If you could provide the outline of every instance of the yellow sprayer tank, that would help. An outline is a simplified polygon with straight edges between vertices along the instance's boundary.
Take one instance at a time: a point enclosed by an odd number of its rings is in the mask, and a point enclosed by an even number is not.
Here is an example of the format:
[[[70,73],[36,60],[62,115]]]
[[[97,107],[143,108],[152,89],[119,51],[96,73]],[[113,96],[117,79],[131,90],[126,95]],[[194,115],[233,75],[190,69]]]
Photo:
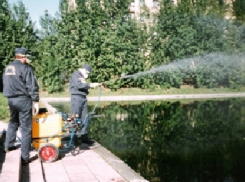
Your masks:
[[[37,149],[46,143],[50,143],[56,146],[57,148],[61,146],[61,137],[58,136],[62,134],[62,129],[63,123],[62,118],[60,114],[48,114],[44,112],[37,115],[33,116],[32,123],[32,132],[33,146],[36,150]],[[48,142],[47,140],[48,138]]]

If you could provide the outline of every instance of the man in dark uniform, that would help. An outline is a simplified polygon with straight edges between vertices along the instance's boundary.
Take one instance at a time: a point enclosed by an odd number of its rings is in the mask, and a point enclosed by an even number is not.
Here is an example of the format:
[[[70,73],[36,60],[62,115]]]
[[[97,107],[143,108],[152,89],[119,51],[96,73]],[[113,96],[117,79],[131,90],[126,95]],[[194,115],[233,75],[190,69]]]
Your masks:
[[[86,83],[86,79],[87,79],[92,70],[91,66],[87,64],[86,64],[73,73],[70,79],[70,83],[69,88],[71,96],[71,110],[73,114],[78,114],[81,118],[83,126],[84,126],[81,131],[81,138],[82,142],[90,145],[94,143],[94,141],[89,138],[88,135],[88,131],[89,123],[85,123],[86,118],[88,113],[88,104],[86,96],[89,94],[88,89],[90,88],[94,88],[102,84],[98,83]],[[75,140],[76,143],[76,137],[74,140]]]
[[[22,164],[27,164],[29,161],[29,153],[31,148],[32,132],[32,114],[37,115],[39,108],[38,104],[39,100],[39,88],[36,79],[30,66],[27,65],[31,62],[28,58],[28,52],[26,48],[15,48],[15,60],[8,65],[7,66],[3,74],[3,95],[8,98],[8,103],[10,111],[10,118],[6,135],[5,148],[5,152],[8,152],[12,150],[16,149],[15,143],[16,139],[16,132],[20,126],[21,138],[21,154]]]

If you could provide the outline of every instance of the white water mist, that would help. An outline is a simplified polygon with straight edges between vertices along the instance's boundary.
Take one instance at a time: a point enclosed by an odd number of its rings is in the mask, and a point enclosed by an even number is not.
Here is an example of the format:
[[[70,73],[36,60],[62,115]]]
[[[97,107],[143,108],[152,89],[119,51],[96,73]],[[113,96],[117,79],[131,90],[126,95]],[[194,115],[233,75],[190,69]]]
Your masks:
[[[232,68],[234,69],[238,69],[244,71],[245,61],[245,54],[233,54],[228,55],[224,53],[212,53],[202,56],[198,56],[191,58],[187,58],[179,60],[177,60],[171,63],[166,65],[162,65],[151,69],[152,70],[137,73],[135,74],[123,76],[119,79],[128,78],[134,78],[147,75],[149,74],[153,74],[167,72],[179,71],[184,72],[188,72],[198,70],[196,69],[209,68],[210,70],[210,74],[212,74],[215,70],[211,69],[214,68],[220,68],[218,67],[226,68],[227,70]],[[217,70],[215,71],[219,71],[221,70]]]

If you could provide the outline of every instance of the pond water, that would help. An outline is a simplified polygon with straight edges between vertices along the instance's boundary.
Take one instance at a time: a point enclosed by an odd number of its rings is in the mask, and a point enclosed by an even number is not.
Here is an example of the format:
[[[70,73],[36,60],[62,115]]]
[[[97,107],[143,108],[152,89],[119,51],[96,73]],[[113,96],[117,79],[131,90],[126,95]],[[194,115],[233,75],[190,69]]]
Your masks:
[[[90,127],[90,133],[92,137],[130,166],[134,170],[151,182],[245,182],[245,99],[231,99],[217,100],[180,101],[153,101],[129,103],[128,102],[100,103],[96,109],[96,113],[102,117],[92,119]],[[50,103],[61,111],[70,112],[69,103]],[[94,106],[90,104],[89,108],[90,112]]]

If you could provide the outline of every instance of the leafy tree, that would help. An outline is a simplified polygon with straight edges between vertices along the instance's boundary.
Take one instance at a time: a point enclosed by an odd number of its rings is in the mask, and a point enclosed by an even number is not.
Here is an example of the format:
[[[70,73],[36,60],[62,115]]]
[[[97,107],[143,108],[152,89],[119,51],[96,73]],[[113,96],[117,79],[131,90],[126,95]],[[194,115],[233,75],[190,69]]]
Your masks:
[[[12,50],[10,51],[9,52],[10,48],[9,41],[10,37],[8,33],[10,33],[9,22],[10,24],[10,14],[9,7],[7,1],[8,0],[0,0],[0,48],[1,46],[0,53],[0,63],[1,61],[0,68],[0,74],[2,75],[4,67],[4,63],[6,59],[11,57],[12,55]],[[2,89],[2,78],[1,80],[0,89],[1,91]]]
[[[224,50],[225,39],[224,38],[224,31],[225,21],[217,17],[210,16],[207,14],[211,14],[214,12],[208,12],[210,4],[205,1],[198,1],[198,3],[190,3],[190,1],[181,1],[177,6],[173,6],[171,2],[164,1],[161,5],[160,11],[157,17],[157,23],[156,28],[151,28],[158,33],[157,39],[152,39],[151,43],[153,47],[152,56],[152,60],[154,65],[158,65],[165,64],[174,60],[185,57],[218,51]]]
[[[6,0],[1,0],[0,17],[0,44],[1,48],[0,53],[0,59],[1,63],[0,67],[0,71],[1,75],[3,70],[5,66],[5,65],[12,61],[14,56],[13,52],[16,47],[25,47],[31,50],[35,56],[35,52],[34,50],[36,46],[37,36],[36,37],[36,32],[33,27],[34,27],[34,25],[31,20],[29,15],[26,10],[23,3],[19,2],[16,6],[15,3],[12,9]]]
[[[222,85],[222,81],[217,81],[220,73],[205,76],[209,69],[195,72],[189,71],[184,72],[181,69],[154,75],[150,74],[143,76],[137,77],[137,73],[184,58],[208,54],[214,52],[239,52],[243,50],[245,44],[241,41],[244,36],[244,28],[225,20],[224,17],[228,8],[224,1],[210,0],[206,1],[202,0],[197,2],[184,0],[176,6],[169,0],[162,1],[160,5],[160,10],[154,20],[150,19],[148,22],[154,22],[153,26],[132,19],[129,12],[129,8],[130,1],[117,0],[117,1],[106,0],[102,1],[94,0],[80,0],[76,1],[77,4],[76,9],[69,8],[67,0],[60,1],[60,16],[53,17],[46,11],[43,17],[41,17],[41,39],[37,47],[37,58],[34,64],[43,89],[52,92],[60,91],[65,88],[71,74],[74,71],[80,66],[85,63],[91,64],[93,68],[92,74],[89,81],[94,82],[101,82],[113,80],[113,82],[106,82],[107,87],[113,89],[117,89],[121,87],[132,87],[149,88],[153,89],[158,85],[165,88],[174,87],[179,87],[184,83],[192,84],[198,87],[214,87]],[[239,76],[233,79],[227,78],[227,74],[220,77],[225,79],[225,86],[229,85],[237,89],[242,83],[242,77]],[[229,72],[230,75],[239,75],[239,70],[233,73]],[[151,14],[145,18],[152,18]]]
[[[38,41],[37,31],[34,27],[35,25],[32,21],[23,3],[20,0],[17,5],[15,4],[14,3],[12,13],[11,15],[13,23],[12,26],[12,30],[14,30],[12,36],[12,42],[14,42],[14,48],[17,47],[25,47],[31,51],[33,56],[35,57],[36,53],[37,49],[36,51],[37,39]]]
[[[60,18],[57,22],[55,29],[57,30],[57,34],[52,34],[48,33],[43,41],[40,45],[45,52],[45,54],[51,56],[47,59],[40,56],[43,71],[51,69],[46,66],[53,66],[48,62],[51,60],[56,61],[55,68],[50,70],[59,70],[54,73],[60,75],[67,82],[71,74],[71,73],[84,63],[88,63],[92,65],[93,69],[91,77],[91,81],[101,82],[120,77],[124,74],[132,74],[144,70],[144,65],[145,59],[142,53],[145,50],[143,45],[145,40],[143,28],[130,18],[128,6],[129,6],[129,1],[124,1],[120,0],[115,2],[107,0],[102,2],[94,0],[87,1],[81,0],[76,2],[78,3],[76,9],[69,9],[67,1],[61,1],[60,8]],[[58,80],[46,80],[48,73],[43,74],[40,70],[39,75],[42,79],[42,83],[44,87],[48,87],[48,90],[57,91],[62,88],[56,87],[56,89],[50,88],[57,84]],[[42,19],[44,24],[43,31],[49,32],[48,29],[53,26],[52,23],[52,18],[47,14]],[[119,83],[114,87],[118,88],[125,83]]]
[[[243,0],[234,0],[233,3],[233,14],[236,18],[237,20],[243,22],[244,24],[245,20],[245,1]]]
[[[41,29],[39,33],[39,36],[42,38],[46,38],[44,37],[56,35],[58,34],[57,25],[58,21],[58,17],[55,17],[57,18],[51,16],[48,12],[48,10],[45,10],[44,15],[40,17],[40,21]]]
[[[16,47],[25,47],[30,50],[34,50],[37,41],[36,30],[34,30],[34,25],[31,20],[29,14],[27,13],[23,3],[19,1],[18,5],[14,5],[12,10],[11,10],[6,1],[0,4],[4,7],[2,7],[2,12],[5,16],[1,16],[1,36],[0,43],[2,47],[1,52],[1,61],[3,68],[8,62],[12,61],[13,57],[13,52]]]

